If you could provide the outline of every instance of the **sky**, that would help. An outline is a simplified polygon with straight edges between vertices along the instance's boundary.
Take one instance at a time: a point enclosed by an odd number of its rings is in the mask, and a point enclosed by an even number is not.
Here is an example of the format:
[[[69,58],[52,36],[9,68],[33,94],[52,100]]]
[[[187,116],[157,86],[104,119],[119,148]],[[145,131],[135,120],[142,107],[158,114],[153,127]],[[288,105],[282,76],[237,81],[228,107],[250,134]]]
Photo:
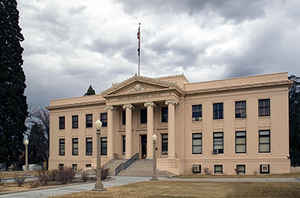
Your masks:
[[[287,72],[291,74],[300,75],[299,59],[300,55],[300,0],[294,0],[167,0],[72,0],[18,0],[18,7],[20,14],[20,24],[25,41],[21,43],[24,50],[23,56],[24,62],[23,67],[26,77],[27,86],[25,93],[30,108],[43,107],[48,106],[50,101],[54,99],[82,96],[91,84],[98,94],[115,83],[125,80],[137,73],[137,35],[138,23],[141,22],[141,76],[156,77],[180,74],[184,74],[190,82],[196,82],[252,75],[280,72]]]

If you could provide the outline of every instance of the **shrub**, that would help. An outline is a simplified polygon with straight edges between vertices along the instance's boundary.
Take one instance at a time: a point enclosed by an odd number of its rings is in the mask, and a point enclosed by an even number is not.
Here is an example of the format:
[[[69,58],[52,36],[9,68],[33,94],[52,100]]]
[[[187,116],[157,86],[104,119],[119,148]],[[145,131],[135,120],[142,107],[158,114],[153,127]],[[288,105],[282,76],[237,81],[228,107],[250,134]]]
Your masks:
[[[46,171],[39,171],[37,176],[38,178],[39,184],[42,185],[47,185],[50,177],[49,176]]]
[[[211,170],[210,172],[209,168],[205,168],[204,171],[205,175],[211,175]]]
[[[17,175],[16,173],[15,178],[15,182],[17,183],[18,187],[20,187],[24,184],[25,180],[25,176],[23,175]]]
[[[36,188],[40,186],[40,182],[38,181],[33,181],[29,183],[30,187],[32,188]]]
[[[49,181],[56,181],[56,175],[58,174],[58,170],[52,170],[47,172],[49,179]]]
[[[58,170],[56,177],[56,181],[62,183],[60,184],[65,184],[72,181],[75,175],[75,173],[72,168],[63,168],[65,169]]]

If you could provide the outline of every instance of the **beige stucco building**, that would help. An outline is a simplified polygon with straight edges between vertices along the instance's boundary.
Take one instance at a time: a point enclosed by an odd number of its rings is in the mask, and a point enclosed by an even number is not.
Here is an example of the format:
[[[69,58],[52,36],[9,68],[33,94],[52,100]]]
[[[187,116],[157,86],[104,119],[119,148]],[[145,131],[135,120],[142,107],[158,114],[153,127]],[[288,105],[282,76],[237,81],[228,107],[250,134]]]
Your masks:
[[[50,149],[49,168],[53,169],[64,166],[82,169],[96,166],[96,132],[94,124],[97,119],[101,119],[103,126],[101,132],[101,160],[105,163],[112,159],[128,159],[137,153],[140,158],[152,159],[152,134],[158,135],[157,145],[158,168],[177,174],[191,174],[195,172],[218,174],[230,174],[243,173],[247,174],[280,173],[286,173],[290,172],[289,147],[289,123],[288,90],[290,83],[287,73],[270,74],[213,81],[190,83],[184,75],[180,75],[157,78],[151,78],[140,76],[134,76],[112,87],[97,95],[64,99],[52,100],[48,108],[50,112]]]

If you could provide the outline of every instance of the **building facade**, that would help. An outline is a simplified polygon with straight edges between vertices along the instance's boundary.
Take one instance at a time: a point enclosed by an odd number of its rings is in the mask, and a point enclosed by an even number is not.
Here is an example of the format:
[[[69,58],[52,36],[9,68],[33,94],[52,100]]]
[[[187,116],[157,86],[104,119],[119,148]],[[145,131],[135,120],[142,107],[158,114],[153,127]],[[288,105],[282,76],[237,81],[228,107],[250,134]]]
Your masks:
[[[270,74],[205,82],[190,83],[183,75],[155,78],[134,76],[123,82],[114,85],[100,94],[75,98],[52,100],[48,108],[50,112],[50,146],[49,169],[55,169],[62,166],[80,169],[96,166],[96,138],[95,121],[99,119],[104,123],[101,132],[101,154],[102,162],[106,163],[113,159],[129,159],[136,154],[141,158],[152,159],[152,135],[157,134],[157,167],[161,170],[166,170],[175,174],[190,174],[194,173],[213,174],[265,174],[288,173],[290,169],[289,148],[289,91],[290,81],[287,73]]]

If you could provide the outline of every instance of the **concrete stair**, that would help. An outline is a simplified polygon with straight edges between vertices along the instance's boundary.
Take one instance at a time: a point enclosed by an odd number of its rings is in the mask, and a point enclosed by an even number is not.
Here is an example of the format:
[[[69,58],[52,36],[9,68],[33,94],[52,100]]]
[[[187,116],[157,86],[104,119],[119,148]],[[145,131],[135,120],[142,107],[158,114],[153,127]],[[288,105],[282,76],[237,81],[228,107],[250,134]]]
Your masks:
[[[121,176],[152,176],[153,172],[153,160],[145,159],[141,159],[143,160],[138,160],[134,162],[131,166],[124,170],[123,170],[118,174]],[[160,176],[172,176],[174,175],[166,171],[161,171],[157,170],[157,175]]]
[[[111,160],[104,165],[105,170],[107,168],[109,168],[109,174],[110,176],[114,176],[115,174],[115,168],[116,168],[122,163],[126,161],[127,160],[119,159],[113,159]]]

